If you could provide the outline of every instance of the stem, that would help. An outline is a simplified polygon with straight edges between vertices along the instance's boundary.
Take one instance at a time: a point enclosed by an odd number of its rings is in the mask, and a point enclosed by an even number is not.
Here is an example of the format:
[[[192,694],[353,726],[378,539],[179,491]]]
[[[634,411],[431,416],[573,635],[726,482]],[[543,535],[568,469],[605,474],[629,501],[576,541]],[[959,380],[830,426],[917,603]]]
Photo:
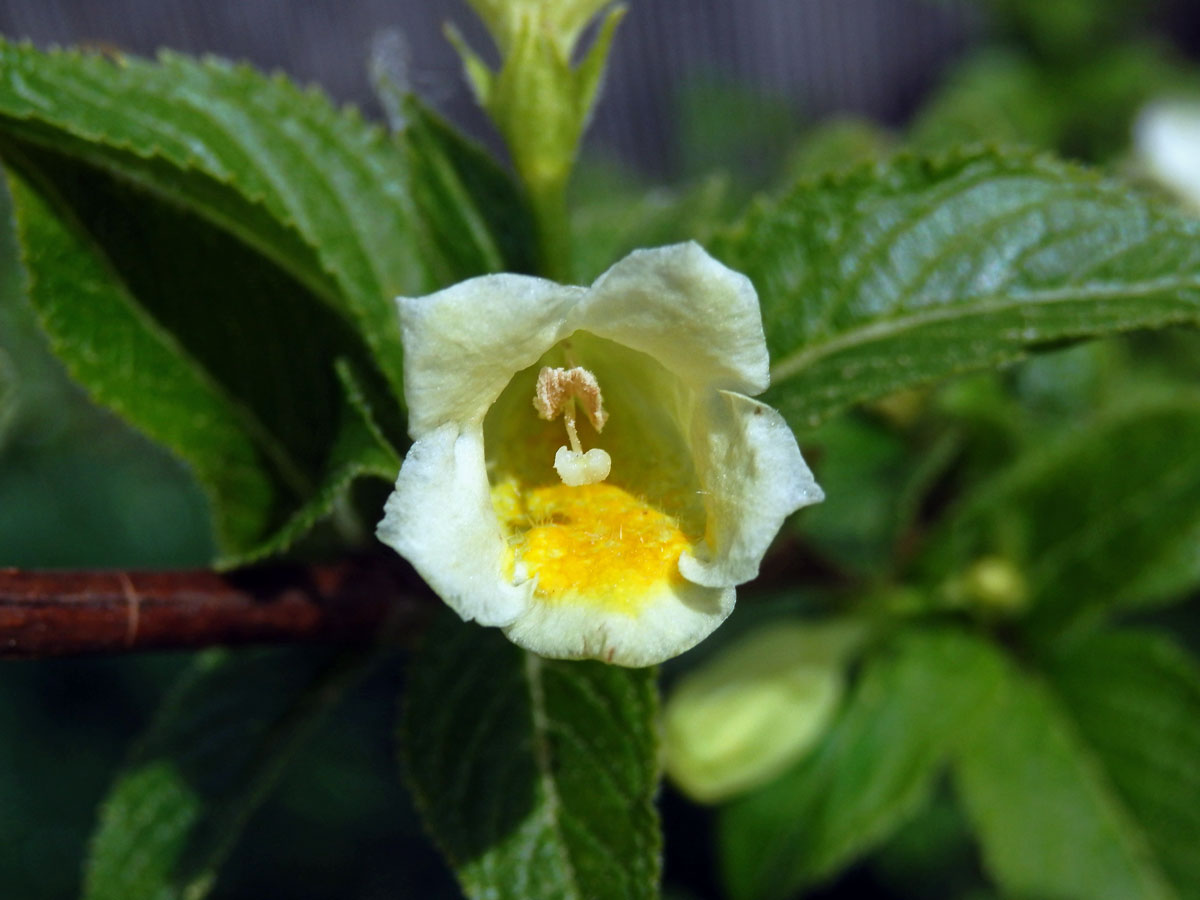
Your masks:
[[[574,279],[572,261],[570,226],[566,198],[566,177],[536,181],[527,180],[536,225],[542,274],[549,279],[563,283],[571,283]]]
[[[405,638],[420,630],[437,604],[408,568],[380,556],[321,566],[273,566],[223,574],[204,570],[163,572],[86,571],[71,572],[0,569],[0,658],[32,658],[260,643],[335,643],[364,644]]]

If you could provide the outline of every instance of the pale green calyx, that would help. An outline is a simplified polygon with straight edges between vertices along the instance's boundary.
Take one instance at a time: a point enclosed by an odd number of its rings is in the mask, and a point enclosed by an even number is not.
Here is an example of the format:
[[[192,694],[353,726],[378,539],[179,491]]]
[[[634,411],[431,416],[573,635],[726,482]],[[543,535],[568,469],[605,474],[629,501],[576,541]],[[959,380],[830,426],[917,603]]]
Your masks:
[[[562,190],[596,98],[614,31],[625,10],[622,6],[610,10],[593,44],[576,67],[571,64],[583,28],[612,0],[472,0],[471,5],[487,26],[502,56],[499,71],[492,71],[451,26],[447,32],[463,60],[467,76],[477,99],[506,139],[517,170],[535,196],[543,192]]]
[[[468,0],[471,6],[487,26],[501,51],[506,52],[514,43],[525,22],[539,22],[548,37],[559,42],[568,56],[583,29],[600,11],[611,4],[613,0]]]

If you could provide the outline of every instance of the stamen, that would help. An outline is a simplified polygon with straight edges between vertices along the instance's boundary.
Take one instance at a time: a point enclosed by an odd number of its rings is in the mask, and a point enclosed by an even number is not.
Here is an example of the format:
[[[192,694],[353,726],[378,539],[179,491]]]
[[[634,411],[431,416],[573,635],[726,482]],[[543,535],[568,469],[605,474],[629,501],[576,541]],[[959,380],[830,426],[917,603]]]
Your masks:
[[[585,453],[580,442],[576,422],[576,401],[580,402],[589,421],[597,432],[601,431],[607,419],[598,382],[593,374],[584,368],[576,366],[569,369],[543,367],[538,376],[533,404],[540,417],[549,421],[559,416],[563,416],[570,447],[559,447],[555,457],[554,466],[564,484],[576,486],[601,482],[609,475],[611,460],[607,452],[599,448],[593,448]]]
[[[598,433],[602,430],[607,418],[598,381],[591,372],[581,367],[561,368],[543,367],[538,376],[533,403],[540,417],[551,421],[563,412],[568,400],[577,399],[581,402],[589,421]]]

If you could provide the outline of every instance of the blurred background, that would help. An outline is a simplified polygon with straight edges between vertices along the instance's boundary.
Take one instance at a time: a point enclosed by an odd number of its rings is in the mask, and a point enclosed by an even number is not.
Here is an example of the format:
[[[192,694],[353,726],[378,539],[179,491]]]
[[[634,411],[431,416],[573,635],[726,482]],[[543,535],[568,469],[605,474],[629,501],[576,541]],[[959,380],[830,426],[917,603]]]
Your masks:
[[[1062,21],[1031,25],[1032,3],[899,0],[632,0],[612,53],[610,75],[588,138],[579,184],[580,202],[600,197],[613,172],[661,190],[686,189],[721,169],[742,197],[787,170],[810,128],[832,116],[855,116],[899,130],[979,48],[1015,46],[1042,59],[1085,54],[1112,36],[1098,25],[1074,31],[1072,15],[1093,23],[1095,7],[1138,7],[1136,0],[1042,0],[1043,18]],[[203,565],[211,555],[203,498],[180,465],[86,401],[51,357],[22,303],[10,222],[0,219],[0,567],[175,567]],[[371,91],[366,62],[380,33],[392,32],[390,61],[430,103],[497,151],[499,143],[473,104],[441,26],[451,19],[485,56],[492,48],[462,0],[292,0],[0,0],[0,34],[45,46],[78,44],[151,56],[160,47],[248,60],[262,69],[277,69],[383,118]],[[424,840],[394,771],[391,734],[400,661],[394,659],[357,692],[295,760],[273,800],[255,817],[215,897],[452,897],[458,895],[434,852]],[[36,900],[76,896],[80,863],[99,799],[185,657],[167,654],[135,659],[0,664],[0,896]],[[1138,57],[1151,73],[1157,59],[1194,57],[1200,49],[1200,12],[1193,0],[1141,4]],[[668,870],[679,898],[716,896],[709,864],[685,859],[688,845],[706,846],[706,823],[668,792]],[[855,871],[829,892],[904,896],[877,873]],[[1067,142],[1055,149],[1099,162],[1100,150]],[[1127,140],[1129,117],[1113,113],[1114,145]],[[916,852],[901,842],[891,858],[902,861]],[[1131,104],[1153,88],[1133,85]],[[915,896],[941,896],[926,883]],[[925,828],[954,827],[934,817]],[[290,651],[274,651],[285,666]]]

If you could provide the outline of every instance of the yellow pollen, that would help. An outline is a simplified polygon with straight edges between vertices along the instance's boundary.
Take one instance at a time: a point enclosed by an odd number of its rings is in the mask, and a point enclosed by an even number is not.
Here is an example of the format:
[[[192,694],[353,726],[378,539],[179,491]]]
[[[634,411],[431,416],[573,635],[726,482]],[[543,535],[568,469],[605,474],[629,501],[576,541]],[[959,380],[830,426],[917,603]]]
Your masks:
[[[578,603],[634,614],[661,588],[682,579],[678,572],[678,556],[693,545],[675,520],[624,489],[606,482],[573,487],[561,484],[521,489],[511,479],[493,488],[493,502],[510,536],[511,567],[522,566],[524,577],[537,579],[535,595],[545,603]]]

